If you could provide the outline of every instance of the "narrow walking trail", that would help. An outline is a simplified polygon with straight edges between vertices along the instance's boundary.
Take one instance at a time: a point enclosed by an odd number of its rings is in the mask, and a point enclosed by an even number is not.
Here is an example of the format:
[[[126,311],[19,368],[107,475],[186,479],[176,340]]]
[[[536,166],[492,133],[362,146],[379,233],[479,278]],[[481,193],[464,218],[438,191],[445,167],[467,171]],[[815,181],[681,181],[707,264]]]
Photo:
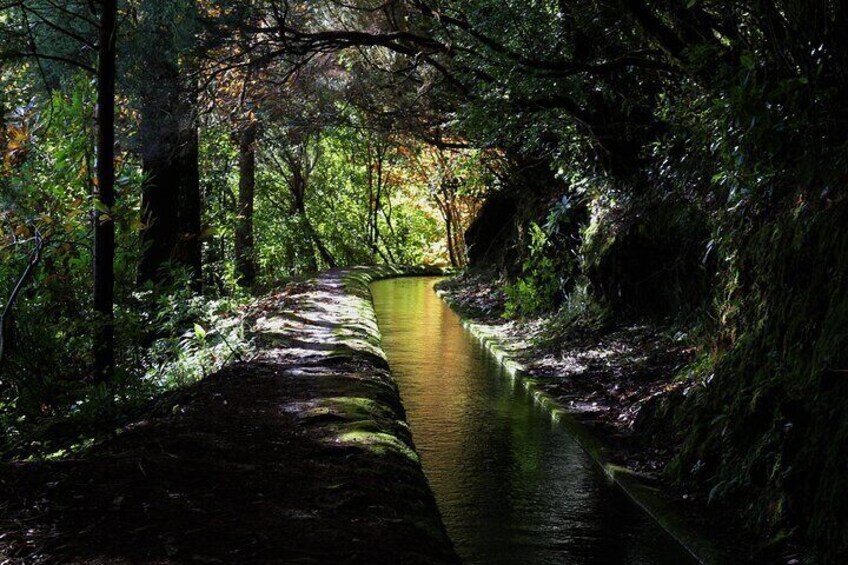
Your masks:
[[[399,563],[453,563],[457,561],[418,461],[395,384],[379,344],[379,335],[367,285],[373,279],[401,272],[373,270],[333,271],[313,280],[295,284],[266,300],[254,328],[261,352],[254,360],[234,365],[160,402],[144,417],[124,427],[118,435],[70,459],[52,462],[29,462],[0,467],[0,561],[100,563],[174,562]]]

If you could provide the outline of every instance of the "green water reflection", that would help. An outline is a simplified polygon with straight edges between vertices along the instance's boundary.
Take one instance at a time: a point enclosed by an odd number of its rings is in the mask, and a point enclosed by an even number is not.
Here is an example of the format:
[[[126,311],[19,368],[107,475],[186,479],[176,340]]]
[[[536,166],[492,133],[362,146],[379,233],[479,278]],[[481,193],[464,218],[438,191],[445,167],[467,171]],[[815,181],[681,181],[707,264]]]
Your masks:
[[[608,483],[583,450],[508,377],[459,322],[458,317],[433,293],[434,278],[406,278],[378,282],[371,286],[385,350],[400,390],[426,475],[434,491],[448,531],[465,563],[494,564],[607,564],[692,563],[687,553]]]

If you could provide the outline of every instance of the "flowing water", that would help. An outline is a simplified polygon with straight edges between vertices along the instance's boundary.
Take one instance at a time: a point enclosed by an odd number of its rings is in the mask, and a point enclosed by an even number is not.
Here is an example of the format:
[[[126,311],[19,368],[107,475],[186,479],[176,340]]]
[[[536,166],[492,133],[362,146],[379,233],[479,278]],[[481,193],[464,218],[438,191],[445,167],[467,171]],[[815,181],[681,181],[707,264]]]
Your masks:
[[[426,476],[434,492],[449,534],[465,563],[486,565],[579,564],[685,564],[693,562],[682,548],[606,480],[598,467],[570,436],[507,375],[498,364],[461,325],[459,319],[433,291],[436,278],[398,278],[372,284],[372,293],[386,352],[400,391]]]

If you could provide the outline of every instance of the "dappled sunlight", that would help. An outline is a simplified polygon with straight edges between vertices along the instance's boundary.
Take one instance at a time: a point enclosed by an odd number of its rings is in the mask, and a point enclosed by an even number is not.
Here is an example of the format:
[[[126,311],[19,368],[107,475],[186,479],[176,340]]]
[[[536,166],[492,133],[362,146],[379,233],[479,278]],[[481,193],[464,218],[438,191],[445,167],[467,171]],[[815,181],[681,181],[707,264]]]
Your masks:
[[[338,444],[362,447],[379,455],[383,455],[390,452],[400,454],[405,457],[416,463],[418,462],[418,456],[410,447],[393,435],[384,433],[365,431],[347,431],[327,440]]]

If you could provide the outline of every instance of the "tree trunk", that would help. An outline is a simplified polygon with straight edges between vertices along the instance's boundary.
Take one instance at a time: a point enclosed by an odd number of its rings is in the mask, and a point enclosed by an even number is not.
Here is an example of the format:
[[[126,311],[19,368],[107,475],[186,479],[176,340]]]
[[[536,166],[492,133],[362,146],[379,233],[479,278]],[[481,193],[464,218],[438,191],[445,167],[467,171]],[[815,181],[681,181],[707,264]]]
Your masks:
[[[292,175],[289,186],[293,201],[294,207],[293,213],[298,216],[312,243],[314,248],[326,265],[330,268],[336,268],[338,263],[323,243],[317,231],[311,223],[307,215],[305,202],[306,194],[306,178],[301,169],[301,163],[296,162],[294,159],[288,159]],[[317,270],[317,264],[314,264],[314,270]],[[312,263],[309,268],[313,268]]]
[[[311,238],[321,257],[328,267],[334,269],[338,266],[337,262],[333,256],[326,247],[320,237],[317,231],[308,219],[304,213],[304,217],[308,231],[309,231]]]
[[[242,128],[239,137],[239,174],[238,215],[235,238],[236,273],[240,286],[250,287],[254,284],[256,275],[256,261],[254,245],[253,220],[255,184],[255,166],[256,156],[255,152],[257,128],[256,122],[251,122]]]
[[[448,249],[449,257],[452,267],[458,267],[459,265],[455,250],[455,239],[453,233],[453,226],[452,215],[449,207],[446,206],[445,220],[447,241],[448,243]]]
[[[142,110],[142,162],[145,181],[142,188],[143,255],[139,269],[139,282],[168,283],[170,265],[186,268],[194,286],[198,288],[201,278],[201,206],[198,157],[198,132],[195,116],[196,95],[192,92],[186,93],[178,65],[171,61],[151,62],[158,66],[151,74],[157,84],[144,94],[145,100]]]
[[[154,149],[145,151],[142,161],[144,180],[142,187],[142,222],[145,226],[142,233],[143,252],[139,269],[139,281],[161,283],[166,281],[168,274],[166,269],[177,243],[178,223],[177,217],[180,163],[169,155],[173,142],[163,136]]]
[[[115,229],[113,216],[115,175],[114,159],[115,125],[116,42],[117,22],[117,0],[102,0],[100,27],[97,78],[98,87],[97,100],[97,153],[94,222],[94,306],[97,317],[94,349],[95,367],[95,377],[102,382],[110,382],[114,374],[114,277]]]
[[[308,218],[305,206],[305,191],[301,191],[301,197],[295,196],[295,214],[300,217],[303,226],[312,243],[312,245],[326,265],[330,268],[337,268],[337,262],[329,251],[325,246],[318,233]],[[317,263],[313,268],[317,271]]]
[[[366,136],[366,165],[368,190],[367,199],[367,244],[369,248],[372,264],[374,261],[376,246],[376,237],[374,231],[374,223],[373,219],[376,215],[374,197],[374,178],[372,162],[372,147],[369,139]]]
[[[455,251],[455,244],[454,229],[451,211],[448,194],[443,195],[444,201],[438,194],[434,194],[434,198],[445,223],[447,249],[451,266],[457,267],[458,263]]]
[[[178,160],[181,164],[179,183],[180,189],[177,194],[177,214],[178,236],[173,258],[175,262],[188,268],[195,288],[199,290],[202,272],[202,244],[200,240],[202,207],[200,192],[199,153],[199,134],[197,126],[192,119],[192,123],[182,131]]]

